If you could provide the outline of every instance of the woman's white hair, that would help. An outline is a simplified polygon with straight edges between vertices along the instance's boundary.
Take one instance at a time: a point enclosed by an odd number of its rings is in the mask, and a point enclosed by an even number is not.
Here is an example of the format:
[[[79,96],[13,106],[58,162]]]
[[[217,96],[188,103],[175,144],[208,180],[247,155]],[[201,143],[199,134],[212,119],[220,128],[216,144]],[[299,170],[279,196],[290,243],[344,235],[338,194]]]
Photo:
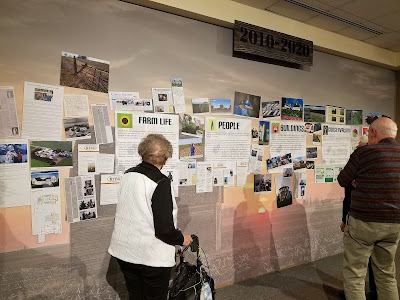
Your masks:
[[[171,144],[163,135],[159,134],[150,134],[143,139],[140,143],[138,147],[138,152],[141,157],[143,161],[150,163],[154,165],[164,165],[168,159],[172,157],[173,149]]]

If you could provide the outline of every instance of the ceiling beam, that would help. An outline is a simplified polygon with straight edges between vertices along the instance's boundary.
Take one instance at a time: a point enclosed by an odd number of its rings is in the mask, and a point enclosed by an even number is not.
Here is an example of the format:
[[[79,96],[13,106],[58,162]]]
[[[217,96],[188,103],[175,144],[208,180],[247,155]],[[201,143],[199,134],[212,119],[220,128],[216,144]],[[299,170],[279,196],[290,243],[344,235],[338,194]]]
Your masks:
[[[238,20],[273,30],[313,41],[315,49],[321,51],[349,58],[394,70],[400,70],[400,53],[377,47],[376,46],[325,30],[266,11],[254,8],[235,2],[228,0],[125,0],[125,2],[129,2],[186,17],[225,27],[230,28],[234,28],[234,21]]]

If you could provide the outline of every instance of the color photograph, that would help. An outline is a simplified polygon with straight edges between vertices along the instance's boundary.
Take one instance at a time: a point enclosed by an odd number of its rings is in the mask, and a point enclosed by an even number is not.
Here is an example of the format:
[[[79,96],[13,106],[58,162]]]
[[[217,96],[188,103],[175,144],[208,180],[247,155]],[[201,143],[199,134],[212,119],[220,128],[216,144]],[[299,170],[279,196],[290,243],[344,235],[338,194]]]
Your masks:
[[[186,114],[184,114],[181,120],[182,126],[182,134],[195,137],[203,137],[205,121],[204,117],[199,117]]]
[[[208,98],[193,98],[192,101],[192,106],[193,114],[202,114],[209,113],[209,102]]]
[[[278,133],[279,135],[280,131],[280,123],[272,122],[271,125],[271,133]]]
[[[73,167],[72,150],[72,141],[30,141],[31,165],[32,168],[63,167]]]
[[[325,122],[326,118],[326,114],[325,116],[326,111],[326,107],[324,106],[304,105],[304,121],[307,122]]]
[[[279,117],[280,115],[280,102],[278,101],[270,101],[266,102],[262,102],[262,117],[265,118]]]
[[[188,159],[199,158],[203,157],[204,152],[202,138],[200,137],[195,137],[191,138],[187,137],[189,138],[180,138],[179,141],[179,158],[182,159]]]
[[[35,89],[34,94],[34,98],[35,100],[39,100],[48,102],[52,102],[51,101],[53,97],[53,91],[51,90],[36,88]]]
[[[297,158],[293,158],[293,166],[294,170],[306,169],[305,168],[307,167],[305,157],[295,157]]]
[[[171,83],[172,87],[182,87],[182,78],[171,78]]]
[[[286,177],[292,177],[293,173],[293,168],[284,168],[283,171],[283,176]]]
[[[278,176],[275,176],[275,186],[277,205],[278,209],[292,204],[292,177],[285,177],[282,175]]]
[[[69,87],[78,88],[100,92],[108,93],[109,77],[109,63],[110,62],[82,55],[65,52],[62,52],[61,65],[60,85]]]
[[[259,121],[259,132],[258,137],[259,145],[268,145],[269,143],[269,131],[270,133],[269,126],[269,122],[265,121]]]
[[[0,164],[24,163],[26,163],[28,158],[27,155],[27,144],[0,144]]]
[[[303,120],[303,100],[301,99],[287,98],[282,98],[282,102],[281,119],[284,120],[292,120],[299,121]]]
[[[351,110],[347,109],[346,112],[346,124],[349,125],[362,125],[363,121],[363,114],[362,110]]]
[[[211,113],[214,114],[231,114],[231,109],[232,103],[231,99],[211,99]]]
[[[291,153],[289,153],[282,156],[278,156],[267,159],[267,161],[266,162],[268,171],[272,169],[274,169],[292,163]]]
[[[235,91],[234,104],[234,108],[233,113],[234,115],[250,117],[255,118],[259,118],[260,104],[261,97],[245,93]]]
[[[321,145],[322,137],[321,133],[314,133],[313,136],[313,145]]]
[[[366,124],[370,125],[372,122],[380,117],[380,113],[378,112],[366,112],[365,115],[365,120]]]
[[[310,134],[314,133],[314,124],[312,123],[305,123],[305,133]]]

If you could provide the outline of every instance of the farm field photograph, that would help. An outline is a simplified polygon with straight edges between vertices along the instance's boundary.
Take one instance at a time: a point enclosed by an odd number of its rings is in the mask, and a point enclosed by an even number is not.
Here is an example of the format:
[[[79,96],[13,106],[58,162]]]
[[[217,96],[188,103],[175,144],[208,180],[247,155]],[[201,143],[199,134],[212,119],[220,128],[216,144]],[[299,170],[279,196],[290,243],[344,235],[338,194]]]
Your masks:
[[[198,158],[203,157],[204,152],[202,138],[196,137],[198,138],[188,138],[180,139],[179,142],[179,155],[180,159],[185,159]]]
[[[199,113],[209,113],[209,103],[208,98],[195,98],[193,99],[192,100],[192,106],[193,112],[194,114]]]
[[[60,85],[65,86],[101,92],[108,93],[109,77],[109,62],[102,60],[81,55],[66,52],[62,52],[61,65]]]
[[[326,111],[326,107],[324,106],[318,106],[308,105],[304,105],[304,121],[307,122],[325,122],[326,118],[326,114],[325,116]]]
[[[363,114],[362,110],[346,110],[346,124],[349,125],[362,125],[363,123]]]
[[[34,168],[62,167],[72,167],[73,163],[72,154],[72,141],[31,141],[30,145],[31,161],[31,167]]]
[[[281,119],[284,120],[294,120],[299,121],[303,120],[303,100],[301,99],[287,98],[282,98],[282,102],[281,104],[282,108],[281,113]]]

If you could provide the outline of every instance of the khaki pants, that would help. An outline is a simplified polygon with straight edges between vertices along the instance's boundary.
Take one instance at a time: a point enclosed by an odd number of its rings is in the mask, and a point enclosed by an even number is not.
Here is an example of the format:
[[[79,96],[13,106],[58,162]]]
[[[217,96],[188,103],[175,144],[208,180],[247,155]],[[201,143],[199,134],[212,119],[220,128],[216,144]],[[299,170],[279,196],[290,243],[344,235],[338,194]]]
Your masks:
[[[364,222],[350,216],[344,234],[344,258],[343,265],[344,287],[346,299],[351,300],[365,300],[365,279],[369,257],[371,256],[374,276],[377,287],[378,299],[383,300],[399,300],[397,285],[395,264],[394,260],[400,236],[400,224],[391,223]]]

